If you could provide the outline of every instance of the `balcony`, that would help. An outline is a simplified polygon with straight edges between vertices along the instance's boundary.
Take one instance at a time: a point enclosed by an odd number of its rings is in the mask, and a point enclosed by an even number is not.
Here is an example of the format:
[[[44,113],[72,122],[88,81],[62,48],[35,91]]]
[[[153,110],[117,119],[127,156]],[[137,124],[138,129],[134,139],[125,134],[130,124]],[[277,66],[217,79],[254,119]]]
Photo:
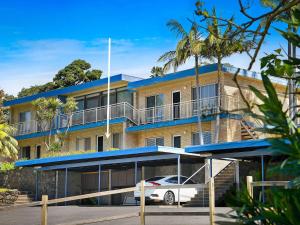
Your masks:
[[[196,101],[188,101],[175,104],[171,104],[148,108],[138,110],[138,124],[141,125],[154,123],[168,121],[183,119],[191,118],[192,117],[197,116],[197,106]],[[206,116],[213,115],[217,113],[217,109],[219,98],[217,95],[216,97],[204,98],[200,100],[200,108],[202,116]],[[225,95],[221,97],[221,112],[228,112],[238,110],[238,100],[232,96]]]
[[[99,107],[85,110],[77,111],[72,114],[70,121],[70,127],[78,125],[83,125],[98,122],[105,121],[107,118],[107,106]],[[136,124],[135,117],[136,119],[136,110],[131,105],[126,102],[115,104],[110,105],[110,119],[126,118]],[[50,130],[48,124],[40,124],[35,120],[31,120],[33,121],[17,123],[12,125],[15,129],[14,135],[16,136],[34,133]],[[66,128],[68,124],[69,116],[64,114],[59,114],[54,120],[53,125],[51,129],[57,129]]]
[[[196,101],[188,101],[180,103],[164,105],[156,107],[141,109],[136,109],[126,102],[110,105],[110,120],[121,118],[125,118],[132,122],[133,126],[158,123],[158,122],[171,121],[190,118],[197,116],[197,108]],[[70,123],[70,127],[104,121],[107,119],[107,106],[106,106],[73,112]],[[15,136],[17,136],[34,133],[50,130],[47,124],[38,124],[37,121],[33,120],[28,122],[13,124],[15,128]],[[216,114],[219,97],[212,97],[210,98],[204,98],[200,100],[200,108],[202,117]],[[227,96],[221,96],[221,112],[235,112],[239,107],[239,103],[236,97],[225,95]],[[53,124],[52,129],[57,129],[66,128],[69,120],[68,115],[61,114],[55,117]]]

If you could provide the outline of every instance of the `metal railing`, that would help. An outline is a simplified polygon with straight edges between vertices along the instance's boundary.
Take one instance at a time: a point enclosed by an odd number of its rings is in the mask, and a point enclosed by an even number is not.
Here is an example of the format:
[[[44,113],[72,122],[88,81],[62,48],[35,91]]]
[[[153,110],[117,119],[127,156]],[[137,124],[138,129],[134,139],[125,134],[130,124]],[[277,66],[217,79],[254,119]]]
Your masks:
[[[174,120],[189,118],[197,116],[197,101],[193,100],[191,101],[182,102],[175,104],[169,104],[155,107],[140,109],[138,111],[138,124],[146,124]],[[199,101],[201,113],[201,115],[207,116],[216,114],[218,111],[218,106],[219,96],[204,98]],[[238,100],[232,96],[225,95],[221,97],[221,111],[230,111],[234,112],[239,109],[238,104]]]
[[[103,121],[107,119],[107,105],[102,107],[98,107],[74,112],[72,115],[60,114],[55,117],[53,121],[51,129],[55,129],[66,128],[69,124],[69,126],[82,125],[90,123]],[[133,122],[136,122],[137,114],[136,109],[132,107],[129,103],[125,102],[121,103],[115,104],[110,105],[110,114],[109,118],[112,119],[122,118],[126,118]],[[50,130],[49,124],[42,124],[35,120],[32,120],[28,122],[22,122],[11,125],[16,129],[14,135],[19,136],[17,135],[22,135],[44,131]]]
[[[133,106],[126,102],[110,105],[110,119],[122,118],[126,118],[135,124],[140,125],[159,122],[189,118],[197,116],[197,102],[193,100],[174,104],[169,104],[156,107],[141,109],[135,109]],[[107,119],[107,106],[103,106],[101,107],[93,108],[74,112],[71,116],[64,114],[57,115],[53,121],[51,129],[56,129],[65,128],[68,126],[82,125],[95,122],[103,121]],[[33,133],[50,130],[49,124],[40,124],[35,120],[13,124],[15,131],[15,136]],[[218,104],[219,98],[217,95],[216,97],[204,98],[199,101],[201,111],[201,115],[215,115],[218,111]],[[221,111],[237,112],[239,104],[238,99],[232,96],[225,95],[220,97],[221,103]]]

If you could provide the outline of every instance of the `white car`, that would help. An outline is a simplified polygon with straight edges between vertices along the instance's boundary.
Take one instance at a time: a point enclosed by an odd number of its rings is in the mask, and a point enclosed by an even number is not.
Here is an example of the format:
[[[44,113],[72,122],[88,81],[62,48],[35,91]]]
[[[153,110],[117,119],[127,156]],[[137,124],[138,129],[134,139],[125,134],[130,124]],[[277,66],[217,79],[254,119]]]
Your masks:
[[[147,202],[151,201],[158,202],[163,202],[167,205],[171,205],[178,201],[178,189],[167,188],[165,189],[151,189],[145,190],[145,198]],[[157,186],[174,185],[178,184],[178,176],[176,175],[171,175],[167,176],[159,176],[151,178],[145,180],[145,186]],[[197,193],[197,189],[195,188],[181,188],[180,191],[180,202],[187,202],[191,200]],[[134,191],[134,195],[135,199],[139,201],[140,199],[140,184],[139,182],[136,186],[136,190]],[[180,184],[181,182],[181,184],[185,182],[188,178],[184,176],[181,176]],[[192,180],[188,180],[185,184],[196,184]]]

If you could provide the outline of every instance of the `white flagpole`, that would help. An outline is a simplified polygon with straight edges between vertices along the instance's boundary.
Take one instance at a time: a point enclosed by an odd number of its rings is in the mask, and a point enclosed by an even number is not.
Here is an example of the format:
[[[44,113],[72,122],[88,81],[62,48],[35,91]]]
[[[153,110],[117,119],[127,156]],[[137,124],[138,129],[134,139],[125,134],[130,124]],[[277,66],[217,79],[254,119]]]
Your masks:
[[[105,133],[107,140],[110,136],[109,126],[110,118],[110,68],[111,60],[110,62],[111,58],[111,38],[109,38],[108,41],[108,64],[107,77],[108,81],[107,92],[107,120],[106,135]]]

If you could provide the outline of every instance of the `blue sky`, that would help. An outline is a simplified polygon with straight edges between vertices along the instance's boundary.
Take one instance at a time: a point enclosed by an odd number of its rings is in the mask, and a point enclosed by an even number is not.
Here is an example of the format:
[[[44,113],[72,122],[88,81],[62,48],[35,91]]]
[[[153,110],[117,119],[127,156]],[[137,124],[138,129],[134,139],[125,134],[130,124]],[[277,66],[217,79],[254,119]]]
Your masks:
[[[142,0],[113,0],[107,1],[97,0],[29,0],[25,1],[19,0],[2,1],[0,8],[0,88],[11,94],[16,94],[23,87],[28,87],[35,84],[40,84],[50,81],[57,71],[75,59],[81,58],[91,63],[94,68],[98,68],[106,72],[107,56],[107,38],[112,37],[112,74],[122,73],[144,77],[148,77],[151,66],[158,65],[157,58],[163,53],[174,48],[176,41],[174,34],[170,32],[166,26],[166,22],[170,19],[176,19],[185,23],[187,17],[192,18],[195,7],[195,0],[154,0],[150,1]],[[205,0],[206,7],[211,8],[214,4],[223,17],[227,17],[235,13],[237,20],[244,20],[238,13],[237,0],[228,0],[224,1],[216,0]],[[280,43],[284,43],[276,34],[267,40],[263,48],[262,54],[278,47]],[[237,55],[224,60],[238,67],[245,68],[249,59],[244,55]],[[261,9],[256,6],[251,10],[258,14]],[[191,67],[192,63],[188,62],[182,69]],[[260,70],[257,63],[253,70]],[[252,0],[255,6],[259,0]]]

